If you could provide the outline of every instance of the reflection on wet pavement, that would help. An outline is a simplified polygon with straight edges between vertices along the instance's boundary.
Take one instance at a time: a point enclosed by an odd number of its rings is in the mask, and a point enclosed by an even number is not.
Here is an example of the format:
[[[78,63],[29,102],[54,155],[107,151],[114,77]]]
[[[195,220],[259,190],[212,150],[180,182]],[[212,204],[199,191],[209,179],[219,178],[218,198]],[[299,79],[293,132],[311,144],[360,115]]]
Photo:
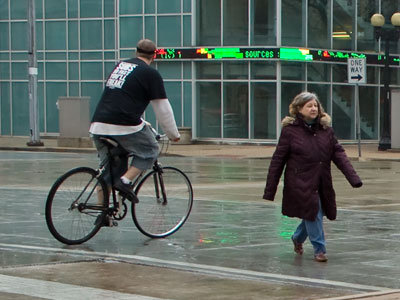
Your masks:
[[[62,245],[51,237],[44,220],[44,206],[48,191],[56,178],[70,168],[78,166],[97,166],[96,154],[0,152],[0,186],[2,209],[0,213],[1,221],[0,245],[1,249],[0,264],[4,266],[14,266],[98,259],[112,254],[119,260],[137,262],[138,257],[148,257],[153,265],[161,265],[168,262],[174,268],[196,271],[198,265],[228,268],[226,272],[241,270],[250,277],[250,272],[259,272],[269,276],[269,280],[313,286],[325,286],[323,279],[332,289],[352,291],[380,290],[384,288],[400,289],[400,256],[398,250],[400,246],[400,200],[398,194],[400,183],[400,162],[386,161],[352,162],[365,184],[361,189],[352,189],[338,169],[332,167],[339,211],[337,220],[333,222],[325,220],[325,224],[329,262],[323,265],[312,260],[312,246],[307,241],[304,254],[301,258],[293,253],[290,237],[299,220],[282,216],[280,210],[281,186],[274,202],[261,200],[269,161],[261,159],[246,159],[167,157],[162,159],[163,165],[172,165],[185,171],[193,183],[195,202],[191,216],[182,229],[167,239],[151,240],[140,234],[135,227],[129,214],[117,227],[101,229],[95,237],[83,245],[71,247]],[[319,284],[312,279],[319,279]]]

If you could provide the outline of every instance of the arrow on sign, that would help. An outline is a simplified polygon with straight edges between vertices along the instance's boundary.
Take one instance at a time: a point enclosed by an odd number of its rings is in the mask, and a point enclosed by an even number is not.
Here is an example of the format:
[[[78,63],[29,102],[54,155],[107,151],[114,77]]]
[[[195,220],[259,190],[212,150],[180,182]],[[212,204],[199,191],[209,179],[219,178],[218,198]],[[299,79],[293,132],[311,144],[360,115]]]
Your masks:
[[[363,77],[359,74],[356,75],[358,76],[351,76],[351,79],[357,79],[359,82],[362,78]]]

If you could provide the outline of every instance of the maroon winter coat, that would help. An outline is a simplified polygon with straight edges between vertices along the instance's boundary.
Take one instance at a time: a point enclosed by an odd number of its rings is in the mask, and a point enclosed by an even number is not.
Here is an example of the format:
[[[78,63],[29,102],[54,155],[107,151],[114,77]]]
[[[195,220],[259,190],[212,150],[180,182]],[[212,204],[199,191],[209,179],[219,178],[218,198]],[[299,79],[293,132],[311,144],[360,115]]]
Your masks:
[[[267,200],[274,200],[278,184],[284,168],[285,167],[282,207],[282,213],[287,216],[310,220],[315,220],[319,209],[318,196],[320,197],[323,211],[328,219],[332,220],[336,219],[336,207],[335,192],[332,185],[331,166],[331,160],[339,168],[353,187],[359,187],[363,184],[348,159],[342,146],[338,142],[330,125],[330,115],[324,114],[311,128],[299,115],[295,118],[287,116],[282,122],[282,129],[280,138],[270,164],[263,198]]]

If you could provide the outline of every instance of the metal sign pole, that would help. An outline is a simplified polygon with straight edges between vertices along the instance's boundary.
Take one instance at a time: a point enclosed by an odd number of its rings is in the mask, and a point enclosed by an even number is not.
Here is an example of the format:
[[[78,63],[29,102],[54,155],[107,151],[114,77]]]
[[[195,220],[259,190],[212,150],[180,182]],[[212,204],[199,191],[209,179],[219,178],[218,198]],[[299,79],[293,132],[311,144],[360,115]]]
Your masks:
[[[29,46],[28,52],[29,60],[28,69],[29,85],[28,92],[29,96],[30,118],[30,141],[26,144],[29,146],[43,146],[43,142],[40,142],[39,125],[38,111],[37,90],[37,77],[38,73],[36,53],[36,27],[35,0],[29,0],[28,5],[28,40]]]
[[[356,133],[358,141],[358,157],[360,160],[361,156],[361,135],[360,122],[361,124],[360,115],[360,111],[359,92],[359,86],[357,83],[355,86],[355,97],[356,115]]]
[[[348,58],[348,67],[347,65],[348,73],[348,83],[355,83],[355,94],[356,126],[356,137],[358,141],[358,157],[361,161],[361,120],[360,113],[359,90],[359,83],[366,83],[366,58]]]

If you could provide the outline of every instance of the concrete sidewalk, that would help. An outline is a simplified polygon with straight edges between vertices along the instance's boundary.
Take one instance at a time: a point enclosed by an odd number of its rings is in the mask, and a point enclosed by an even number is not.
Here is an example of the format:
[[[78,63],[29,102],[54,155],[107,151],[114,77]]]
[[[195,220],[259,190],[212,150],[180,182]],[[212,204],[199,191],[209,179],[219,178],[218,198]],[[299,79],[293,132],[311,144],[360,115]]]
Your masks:
[[[188,145],[174,144],[170,144],[167,150],[167,155],[171,155],[193,157],[216,157],[235,158],[239,159],[244,158],[271,158],[275,149],[275,145],[268,145],[254,144],[250,145],[236,144],[215,144],[201,142],[203,143],[195,143]],[[45,146],[27,146],[27,142],[29,141],[29,137],[16,137],[0,136],[0,150],[30,151],[51,152],[72,152],[95,153],[95,148],[58,147],[57,142],[57,138],[45,138],[41,139]],[[361,144],[361,158],[359,158],[358,144],[343,144],[347,154],[352,160],[400,160],[400,149],[391,149],[387,151],[378,151],[378,144]]]

